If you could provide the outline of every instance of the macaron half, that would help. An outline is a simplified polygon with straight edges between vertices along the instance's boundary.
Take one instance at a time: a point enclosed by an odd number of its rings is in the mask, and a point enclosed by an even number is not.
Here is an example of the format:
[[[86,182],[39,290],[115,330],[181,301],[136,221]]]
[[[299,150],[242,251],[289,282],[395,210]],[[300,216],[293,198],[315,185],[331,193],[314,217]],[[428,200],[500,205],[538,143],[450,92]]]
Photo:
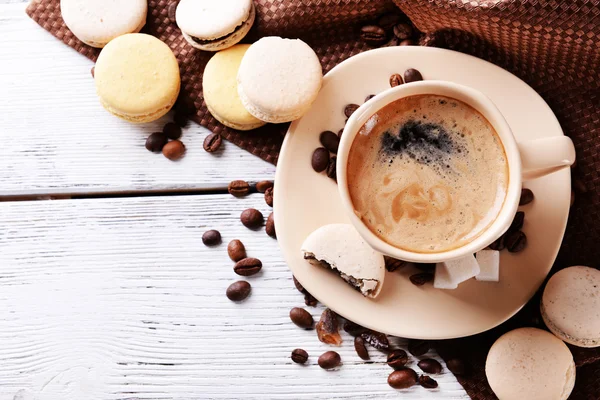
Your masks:
[[[89,46],[101,48],[113,39],[123,34],[139,32],[146,23],[147,11],[147,0],[61,0],[60,4],[62,17],[66,25],[76,37]]]
[[[203,89],[204,99],[211,114],[220,122],[224,125],[237,130],[251,130],[264,125],[266,123],[258,119],[248,112],[244,107],[238,95],[237,82],[237,75],[243,56],[251,45],[239,44],[228,49],[218,52],[210,59],[205,68],[203,76]]]
[[[164,43],[155,37],[145,34],[136,33],[121,36],[111,41],[101,52],[95,66],[95,81],[98,95],[103,106],[111,113],[130,122],[140,123],[153,121],[165,115],[172,107],[177,99],[180,88],[180,78],[178,62],[170,48]]]
[[[217,51],[225,49],[234,45],[244,38],[254,23],[256,13],[253,0],[181,0],[177,7],[176,14],[176,20],[185,40],[197,49],[208,51]]]

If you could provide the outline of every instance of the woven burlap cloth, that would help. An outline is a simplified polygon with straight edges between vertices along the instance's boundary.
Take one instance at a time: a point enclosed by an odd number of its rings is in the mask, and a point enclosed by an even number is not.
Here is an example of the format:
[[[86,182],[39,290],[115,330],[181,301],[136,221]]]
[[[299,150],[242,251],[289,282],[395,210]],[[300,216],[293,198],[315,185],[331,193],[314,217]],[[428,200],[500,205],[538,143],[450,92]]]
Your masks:
[[[540,93],[555,112],[566,134],[573,139],[578,153],[578,165],[574,173],[578,191],[563,245],[553,271],[572,265],[586,265],[598,267],[600,258],[600,180],[600,0],[395,0],[396,5],[390,0],[256,0],[257,20],[246,42],[267,35],[301,38],[311,45],[319,56],[325,72],[350,56],[372,48],[359,40],[358,31],[360,26],[388,12],[401,9],[424,35],[421,44],[453,49],[486,59],[516,74]],[[146,32],[155,35],[170,46],[179,60],[182,78],[182,98],[196,106],[195,121],[222,135],[231,142],[272,163],[276,163],[287,125],[272,125],[247,134],[224,128],[207,111],[202,95],[202,71],[211,54],[195,50],[184,41],[177,26],[168,20],[167,9],[172,0],[150,0]],[[485,377],[484,364],[489,347],[498,336],[511,329],[522,326],[544,327],[539,314],[539,293],[518,315],[496,329],[473,337],[436,343],[436,347],[444,358],[459,356],[467,360],[472,369],[469,375],[458,378],[473,399],[495,399]],[[95,60],[99,52],[79,42],[65,26],[60,13],[59,0],[33,0],[27,10],[28,15],[52,34],[88,58]],[[600,350],[571,347],[577,364],[577,382],[571,399],[600,400]]]

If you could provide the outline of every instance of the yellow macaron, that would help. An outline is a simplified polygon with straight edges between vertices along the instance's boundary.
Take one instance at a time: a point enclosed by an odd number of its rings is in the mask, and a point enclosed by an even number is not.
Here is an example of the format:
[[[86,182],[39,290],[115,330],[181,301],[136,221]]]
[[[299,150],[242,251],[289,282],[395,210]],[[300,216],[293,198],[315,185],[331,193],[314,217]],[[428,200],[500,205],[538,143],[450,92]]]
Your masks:
[[[111,113],[127,121],[137,123],[151,122],[165,115],[172,107],[176,101],[180,90],[180,76],[178,62],[170,48],[164,43],[155,37],[145,34],[134,33],[120,36],[109,42],[101,52],[95,66],[95,81],[98,95],[103,106]]]
[[[241,44],[243,45],[236,45],[228,49],[218,52],[210,59],[205,68],[203,78],[203,89],[204,99],[211,114],[220,122],[224,125],[237,130],[251,130],[266,124],[252,115],[245,109],[238,95],[237,80],[238,71],[243,57],[250,45]]]

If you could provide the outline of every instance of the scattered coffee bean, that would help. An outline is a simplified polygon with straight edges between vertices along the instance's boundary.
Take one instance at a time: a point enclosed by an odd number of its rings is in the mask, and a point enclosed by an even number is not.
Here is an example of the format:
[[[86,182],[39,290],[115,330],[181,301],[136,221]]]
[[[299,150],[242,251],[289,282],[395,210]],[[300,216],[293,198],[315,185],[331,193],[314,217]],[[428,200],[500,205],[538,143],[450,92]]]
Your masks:
[[[529,189],[525,188],[523,188],[521,194],[520,200],[519,202],[519,206],[523,206],[528,204],[530,203],[534,200],[534,196],[533,192]]]
[[[375,97],[377,95],[372,94],[370,95],[368,95],[365,99],[365,103]]]
[[[404,40],[409,39],[413,35],[413,31],[412,27],[408,24],[404,23],[400,23],[396,25],[395,25],[393,29],[394,35],[400,40]]]
[[[525,213],[521,211],[518,211],[515,216],[508,230],[508,232],[513,232],[521,230],[523,228],[524,222]]]
[[[467,373],[467,369],[465,364],[462,360],[457,358],[454,358],[447,361],[446,360],[446,365],[451,372],[455,375],[464,375]]]
[[[339,366],[341,362],[341,357],[337,352],[333,351],[327,351],[321,355],[318,359],[318,363],[321,368],[326,369],[331,369]]]
[[[316,299],[305,289],[297,279],[293,275],[293,281],[295,286],[297,290],[303,294],[304,294],[305,298],[305,305],[315,307],[318,303]]]
[[[250,186],[248,182],[241,180],[235,180],[231,182],[230,182],[228,186],[228,192],[232,195],[236,197],[243,197],[249,194],[250,192]]]
[[[395,87],[403,84],[404,82],[401,75],[396,73],[396,74],[391,75],[389,81],[391,87]]]
[[[182,113],[176,111],[173,118],[174,123],[181,128],[185,128],[187,125],[189,121],[188,116]]]
[[[385,30],[379,26],[373,25],[368,25],[362,27],[360,35],[362,40],[368,44],[372,46],[377,46],[383,44],[387,40],[387,36]]]
[[[345,116],[349,118],[359,107],[359,105],[355,104],[349,104],[344,108],[344,112]]]
[[[343,128],[339,130],[337,134],[338,138],[341,140],[343,133],[344,129]]]
[[[231,260],[235,262],[239,261],[243,259],[247,256],[246,250],[244,244],[239,240],[235,239],[235,240],[230,241],[227,248],[228,254]]]
[[[181,141],[177,140],[173,140],[165,145],[162,150],[163,155],[168,159],[172,161],[175,161],[181,158],[184,154],[186,150],[185,145]]]
[[[406,266],[407,264],[405,261],[399,260],[388,256],[384,256],[386,270],[389,272],[393,272],[397,270]]]
[[[346,320],[346,321],[343,328],[346,332],[353,336],[360,336],[360,335],[369,331],[368,329],[361,326],[349,320]]]
[[[236,263],[233,268],[235,273],[241,276],[250,276],[254,275],[259,272],[262,268],[262,263],[259,259],[253,258],[244,258]]]
[[[319,147],[313,152],[311,164],[314,170],[319,173],[326,170],[329,163],[330,155],[329,151],[323,147]]]
[[[264,180],[266,181],[261,181],[256,183],[256,188],[259,193],[265,193],[268,189],[273,187],[274,185],[273,181]]]
[[[210,230],[203,233],[202,239],[203,243],[208,246],[213,246],[217,245],[221,243],[221,235],[219,231],[215,230]]]
[[[335,154],[337,153],[339,145],[339,139],[337,135],[333,132],[331,131],[325,131],[320,134],[319,139],[321,143],[326,149]]]
[[[527,238],[525,234],[521,231],[514,232],[510,232],[506,234],[504,239],[507,250],[512,253],[516,253],[521,251],[525,249],[527,245]]]
[[[267,219],[266,226],[266,232],[270,237],[275,238],[276,238],[275,224],[274,221],[274,213],[271,213]]]
[[[588,189],[585,183],[582,179],[575,179],[573,182],[573,189],[579,194],[584,194],[588,192]]]
[[[411,354],[417,357],[421,356],[427,353],[430,349],[430,343],[426,341],[422,340],[410,340],[408,345],[408,349]]]
[[[243,225],[251,229],[256,229],[262,226],[264,221],[263,214],[259,211],[253,208],[249,208],[242,212],[240,219]]]
[[[501,251],[505,249],[506,248],[505,241],[505,236],[503,235],[491,244],[489,247],[492,250]]]
[[[273,187],[266,189],[264,196],[265,201],[268,206],[273,207],[273,202],[274,196],[273,198],[274,187]]]
[[[398,370],[402,368],[407,364],[408,360],[408,354],[404,350],[395,350],[388,354],[387,359],[387,363],[392,369]]]
[[[168,10],[168,17],[171,22],[175,24],[176,24],[176,11],[179,1],[177,0],[178,1],[174,1],[169,5]]]
[[[150,135],[147,139],[145,145],[146,149],[152,152],[158,153],[162,151],[163,147],[167,144],[168,140],[167,136],[162,132],[155,132]]]
[[[394,36],[390,38],[382,47],[393,47],[398,46],[399,42],[399,39],[396,37]]]
[[[406,70],[404,74],[404,79],[405,83],[415,82],[418,81],[422,81],[423,79],[422,75],[421,74],[418,70],[412,68],[407,70]]]
[[[242,301],[246,299],[250,295],[251,289],[251,284],[245,281],[237,281],[232,284],[228,287],[226,291],[226,295],[230,300],[235,301]]]
[[[364,360],[368,360],[370,359],[367,348],[366,348],[364,340],[362,337],[358,336],[354,338],[354,344],[355,350],[359,357]]]
[[[294,349],[291,354],[291,358],[294,363],[300,364],[304,364],[307,362],[308,358],[308,354],[305,350],[301,349]]]
[[[423,375],[419,377],[418,381],[421,386],[428,389],[434,389],[438,387],[438,385],[437,381],[430,377],[425,375]]]
[[[339,327],[338,323],[337,316],[333,311],[326,307],[321,316],[319,321],[316,326],[317,334],[320,341],[327,344],[338,345],[342,344],[342,339],[339,333]]]
[[[330,160],[327,169],[327,176],[337,182],[337,176],[336,167],[337,157],[333,156]]]
[[[215,133],[210,133],[205,139],[203,143],[203,147],[206,152],[212,153],[217,151],[220,147],[222,143],[222,139],[220,135]]]
[[[372,346],[376,349],[384,352],[389,350],[389,341],[386,335],[382,333],[374,331],[370,331],[360,334],[364,341]]]
[[[379,18],[378,22],[378,26],[379,26],[386,31],[391,31],[395,25],[396,25],[400,22],[401,18],[398,14],[386,14]]]
[[[312,315],[302,308],[295,307],[290,310],[289,316],[292,322],[299,327],[305,329],[312,329],[314,322]]]
[[[176,103],[174,107],[176,113],[179,114],[183,115],[187,117],[196,114],[196,109],[193,103],[182,99],[179,99]]]
[[[428,358],[429,359],[424,359],[419,361],[417,365],[423,371],[427,373],[433,374],[437,374],[441,373],[442,370],[442,366],[437,360]]]
[[[436,265],[435,263],[414,263],[413,265],[418,269],[424,272],[431,272],[433,273],[435,271]]]
[[[415,41],[410,39],[408,39],[400,41],[399,46],[412,46],[416,45],[416,43]]]
[[[95,67],[94,65],[91,69],[91,74],[94,79],[95,77]]]
[[[392,372],[388,377],[388,383],[392,388],[399,389],[405,389],[411,387],[417,383],[418,377],[415,371],[409,368],[405,368],[400,370]]]
[[[421,272],[423,273],[419,273],[411,275],[409,279],[415,286],[422,286],[429,282],[432,282],[434,279],[434,274],[429,272]]]
[[[165,124],[163,128],[163,133],[170,139],[175,140],[180,138],[182,134],[182,128],[177,125],[174,123],[170,122],[166,124]]]

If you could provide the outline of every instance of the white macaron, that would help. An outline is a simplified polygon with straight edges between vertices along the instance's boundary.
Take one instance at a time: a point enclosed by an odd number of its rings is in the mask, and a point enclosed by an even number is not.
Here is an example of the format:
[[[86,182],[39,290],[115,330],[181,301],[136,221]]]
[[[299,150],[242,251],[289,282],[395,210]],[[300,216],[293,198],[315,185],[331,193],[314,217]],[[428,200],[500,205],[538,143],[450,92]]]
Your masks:
[[[582,347],[600,347],[600,271],[589,267],[581,266],[574,266],[562,270],[553,275],[548,282],[544,290],[540,307],[542,317],[548,328],[558,337],[568,343]]]
[[[572,355],[566,345],[560,340],[550,333],[536,328],[521,328],[509,332],[500,337],[492,346],[487,357],[485,369],[486,375],[491,388],[500,400],[566,400],[574,387],[576,370]]]
[[[246,53],[242,61],[238,74],[238,91],[244,107],[257,118],[263,121],[273,123],[280,123],[292,121],[298,119],[308,111],[318,95],[323,79],[322,68],[316,53],[304,42],[297,39],[285,39],[278,37],[265,37],[253,44]]]
[[[62,17],[66,25],[77,38],[88,45],[93,47],[102,48],[113,39],[124,34],[139,32],[146,23],[147,9],[147,0],[61,0],[60,4]]]
[[[181,0],[177,7],[176,14],[176,21],[186,41],[196,48],[207,51],[219,51],[230,47],[241,41],[246,35],[254,23],[256,11],[253,0]]]

